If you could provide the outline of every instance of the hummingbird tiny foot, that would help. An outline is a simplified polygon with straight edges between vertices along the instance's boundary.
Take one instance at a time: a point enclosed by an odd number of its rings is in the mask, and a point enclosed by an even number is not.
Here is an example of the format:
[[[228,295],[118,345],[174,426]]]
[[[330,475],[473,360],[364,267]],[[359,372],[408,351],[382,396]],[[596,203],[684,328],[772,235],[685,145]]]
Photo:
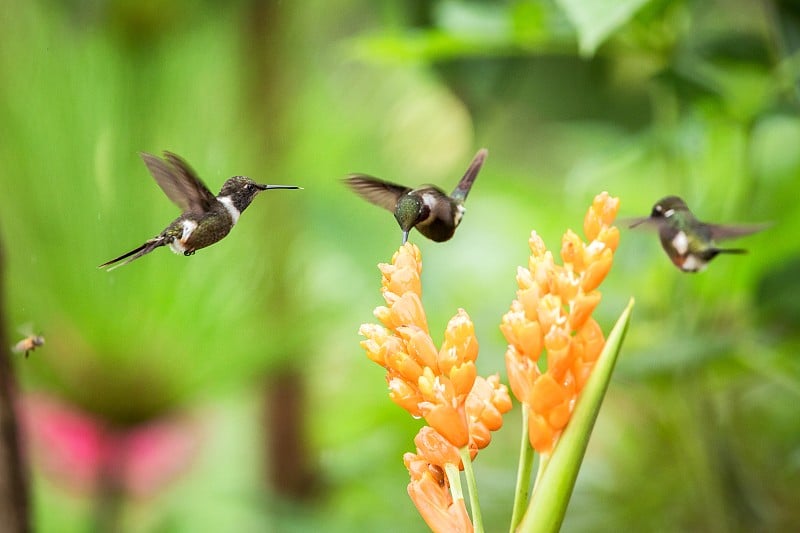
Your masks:
[[[197,252],[194,250],[188,251],[188,250],[183,252],[183,255],[187,257],[194,255]]]

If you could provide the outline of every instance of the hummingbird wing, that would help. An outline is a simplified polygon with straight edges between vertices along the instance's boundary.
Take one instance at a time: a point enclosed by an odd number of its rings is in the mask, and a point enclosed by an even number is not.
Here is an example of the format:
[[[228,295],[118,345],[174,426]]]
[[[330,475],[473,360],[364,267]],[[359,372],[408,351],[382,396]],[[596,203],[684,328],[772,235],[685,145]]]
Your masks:
[[[204,212],[210,210],[217,198],[212,194],[187,163],[177,155],[169,152],[164,152],[166,162],[151,154],[142,152],[141,156],[150,173],[167,196],[185,212]]]
[[[371,176],[358,174],[352,174],[343,180],[346,185],[356,193],[368,201],[394,213],[398,199],[403,195],[411,191],[410,188],[382,180]]]
[[[451,195],[453,199],[463,203],[466,199],[469,192],[488,154],[488,149],[482,148],[477,152],[464,175],[461,179]]]
[[[730,239],[751,234],[762,231],[773,225],[769,223],[761,223],[763,224],[741,225],[727,225],[705,224],[709,231],[712,239],[717,240],[721,240]]]

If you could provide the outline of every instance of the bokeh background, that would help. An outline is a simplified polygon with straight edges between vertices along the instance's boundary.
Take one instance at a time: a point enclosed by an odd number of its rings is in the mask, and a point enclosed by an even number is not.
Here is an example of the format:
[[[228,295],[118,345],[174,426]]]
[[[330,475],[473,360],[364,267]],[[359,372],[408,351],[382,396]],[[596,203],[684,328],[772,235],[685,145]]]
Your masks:
[[[491,152],[467,203],[468,212],[453,241],[438,245],[411,234],[424,253],[424,300],[435,340],[459,306],[472,315],[481,345],[479,373],[505,373],[499,321],[514,296],[516,266],[527,264],[527,235],[535,228],[555,250],[568,226],[578,231],[593,195],[605,189],[622,200],[621,217],[645,216],[660,197],[677,193],[704,221],[775,223],[770,230],[734,243],[749,248],[749,255],[719,257],[704,274],[684,275],[671,265],[653,233],[625,231],[597,315],[606,332],[631,296],[637,300],[633,321],[568,511],[563,531],[789,531],[800,525],[800,238],[800,47],[800,11],[793,2],[774,0],[431,1],[309,0],[298,2],[151,0],[1,0],[0,5],[0,231],[5,258],[5,327],[10,342],[21,338],[25,323],[48,342],[27,359],[14,355],[37,531],[352,531],[426,531],[406,492],[408,475],[401,461],[420,425],[388,400],[382,371],[359,349],[358,327],[380,303],[378,263],[389,260],[401,237],[392,217],[344,189],[339,178],[354,171],[412,185],[433,182],[452,189],[479,146]],[[187,159],[215,193],[230,175],[245,174],[263,182],[301,185],[304,191],[274,191],[258,197],[227,239],[186,259],[161,250],[110,274],[95,267],[156,234],[178,214],[139,160],[138,152],[174,151]],[[518,406],[475,463],[484,516],[489,532],[508,529],[520,430]]]

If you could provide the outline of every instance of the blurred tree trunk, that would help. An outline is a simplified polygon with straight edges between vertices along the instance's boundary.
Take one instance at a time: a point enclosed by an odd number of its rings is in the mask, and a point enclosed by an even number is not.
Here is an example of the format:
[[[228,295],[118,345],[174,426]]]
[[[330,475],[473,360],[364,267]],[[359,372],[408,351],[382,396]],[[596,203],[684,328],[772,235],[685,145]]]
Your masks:
[[[270,198],[269,209],[263,211],[266,231],[264,238],[268,246],[264,261],[269,265],[267,289],[263,299],[270,326],[271,343],[285,348],[286,352],[279,354],[280,363],[272,367],[264,385],[265,475],[272,489],[280,495],[290,499],[304,499],[312,494],[315,483],[306,436],[305,383],[301,365],[306,364],[311,350],[298,345],[307,337],[295,334],[301,326],[300,284],[290,265],[294,244],[303,218],[296,210],[297,201],[282,202],[280,198]],[[291,10],[296,8],[292,3],[252,0],[245,12],[246,18],[243,48],[248,120],[253,121],[253,131],[259,132],[259,137],[253,140],[260,167],[271,171],[262,181],[282,183],[282,169],[293,135],[286,111],[292,108],[293,86],[297,81],[296,52],[291,42]]]
[[[5,313],[4,274],[4,255],[0,244],[0,433],[0,529],[5,532],[17,533],[30,531],[27,473],[21,452],[20,433],[15,401],[17,388],[10,357],[9,343],[5,331],[6,317]]]

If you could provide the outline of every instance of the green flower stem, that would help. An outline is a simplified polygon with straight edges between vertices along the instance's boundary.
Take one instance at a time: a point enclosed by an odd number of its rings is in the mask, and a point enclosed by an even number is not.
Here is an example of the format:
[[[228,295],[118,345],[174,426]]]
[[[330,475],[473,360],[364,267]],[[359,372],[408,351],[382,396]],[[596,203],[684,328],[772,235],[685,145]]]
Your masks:
[[[528,419],[529,415],[527,407],[523,404],[522,406],[522,418],[521,437],[517,478],[510,530],[514,531],[521,520],[527,505],[530,485],[532,468],[534,456],[533,449],[529,442],[528,427]]]
[[[461,499],[463,501],[463,494],[461,484],[460,471],[456,465],[449,463],[445,463],[445,472],[448,479],[451,495],[454,501]]]
[[[517,530],[522,533],[550,533],[559,531],[563,520],[591,433],[606,391],[629,323],[634,302],[632,298],[612,330],[589,378],[579,398],[571,418],[548,460],[540,462],[540,473],[527,509]]]
[[[551,454],[539,454],[539,463],[537,467],[537,472],[533,487],[531,499],[535,495],[541,479],[543,476],[549,462]]]
[[[465,475],[469,492],[473,526],[476,533],[483,533],[484,529],[478,500],[477,487],[468,445],[459,449],[459,453],[461,457],[464,468]]]

